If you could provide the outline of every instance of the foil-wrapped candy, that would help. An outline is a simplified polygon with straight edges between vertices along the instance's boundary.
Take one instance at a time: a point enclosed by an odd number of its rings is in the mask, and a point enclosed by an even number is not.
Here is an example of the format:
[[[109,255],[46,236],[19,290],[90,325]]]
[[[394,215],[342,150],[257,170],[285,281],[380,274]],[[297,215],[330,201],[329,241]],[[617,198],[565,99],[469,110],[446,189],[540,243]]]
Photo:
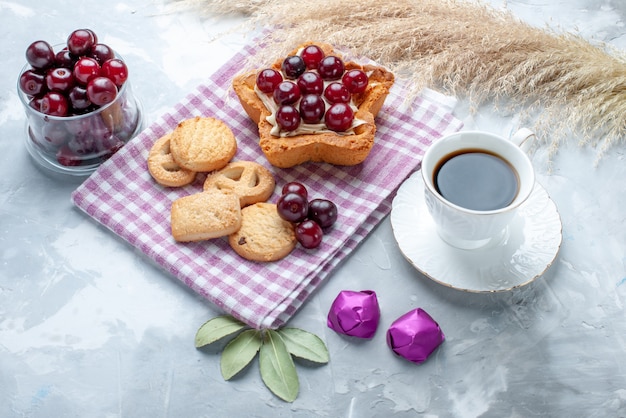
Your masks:
[[[331,306],[327,319],[327,326],[338,333],[360,338],[368,339],[373,337],[377,329],[380,318],[380,311],[376,293],[370,290],[356,291],[351,291],[345,290],[340,292]]]
[[[424,362],[433,351],[444,341],[445,337],[437,322],[433,320],[429,314],[420,308],[407,312],[392,323],[387,332],[387,344],[396,354],[414,363],[418,364]]]

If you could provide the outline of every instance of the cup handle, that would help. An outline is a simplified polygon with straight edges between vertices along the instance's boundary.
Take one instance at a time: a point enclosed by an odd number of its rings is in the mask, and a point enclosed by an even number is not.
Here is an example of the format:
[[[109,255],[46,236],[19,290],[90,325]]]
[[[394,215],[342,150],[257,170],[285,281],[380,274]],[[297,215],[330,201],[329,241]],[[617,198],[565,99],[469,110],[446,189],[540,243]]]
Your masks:
[[[509,139],[519,147],[525,152],[528,153],[536,139],[536,134],[528,128],[521,128]]]

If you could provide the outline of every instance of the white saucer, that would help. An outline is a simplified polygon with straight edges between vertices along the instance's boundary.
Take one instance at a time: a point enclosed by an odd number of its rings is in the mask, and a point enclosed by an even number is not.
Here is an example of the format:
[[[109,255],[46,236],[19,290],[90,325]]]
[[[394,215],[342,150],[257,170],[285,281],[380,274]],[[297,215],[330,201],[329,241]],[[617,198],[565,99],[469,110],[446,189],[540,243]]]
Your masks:
[[[468,292],[496,292],[510,290],[530,283],[543,274],[555,259],[562,241],[562,224],[556,206],[542,186],[536,183],[531,196],[520,207],[505,237],[495,245],[475,250],[464,250],[453,247],[444,242],[439,236],[424,201],[424,184],[419,171],[414,173],[401,185],[393,202],[390,217],[394,235],[402,253],[413,266],[427,277],[443,285]]]

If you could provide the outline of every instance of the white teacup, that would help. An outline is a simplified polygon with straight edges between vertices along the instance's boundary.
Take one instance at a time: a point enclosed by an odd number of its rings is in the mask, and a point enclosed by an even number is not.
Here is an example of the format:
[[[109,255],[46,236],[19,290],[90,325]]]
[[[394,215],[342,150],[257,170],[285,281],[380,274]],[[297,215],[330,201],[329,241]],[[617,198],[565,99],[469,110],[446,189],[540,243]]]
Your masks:
[[[425,186],[425,202],[437,228],[438,233],[443,240],[454,247],[469,250],[480,248],[500,241],[507,235],[507,228],[517,209],[530,195],[535,183],[535,174],[530,160],[526,152],[534,139],[534,132],[524,128],[513,135],[510,140],[491,133],[479,131],[463,131],[448,135],[434,142],[425,153],[421,166],[422,175]],[[513,185],[509,196],[501,195]],[[487,171],[493,165],[494,171]]]

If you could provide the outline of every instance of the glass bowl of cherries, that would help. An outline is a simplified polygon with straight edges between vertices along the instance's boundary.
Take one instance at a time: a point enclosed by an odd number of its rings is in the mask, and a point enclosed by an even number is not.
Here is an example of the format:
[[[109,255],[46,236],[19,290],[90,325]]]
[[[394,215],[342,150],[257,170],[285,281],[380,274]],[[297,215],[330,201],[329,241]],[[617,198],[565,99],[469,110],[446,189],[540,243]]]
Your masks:
[[[128,68],[122,57],[106,44],[99,42],[96,33],[89,29],[77,29],[69,35],[66,43],[53,46],[43,40],[35,41],[28,46],[25,52],[27,63],[20,73],[18,80],[18,95],[24,106],[27,119],[26,147],[33,159],[42,166],[58,173],[74,175],[89,175],[103,162],[109,158],[141,130],[142,122],[141,106],[131,91]]]

